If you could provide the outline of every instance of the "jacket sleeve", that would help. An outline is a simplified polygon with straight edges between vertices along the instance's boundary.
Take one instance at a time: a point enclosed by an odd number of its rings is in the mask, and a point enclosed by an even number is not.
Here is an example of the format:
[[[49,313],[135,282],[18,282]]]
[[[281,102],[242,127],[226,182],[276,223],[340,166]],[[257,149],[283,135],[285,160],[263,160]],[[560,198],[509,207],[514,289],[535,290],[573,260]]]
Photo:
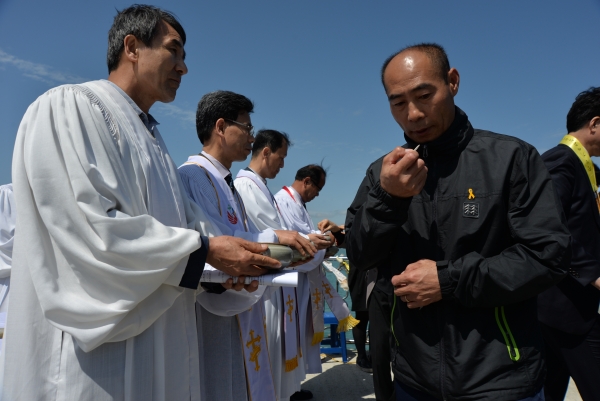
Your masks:
[[[585,218],[583,216],[588,213],[589,209],[580,207],[582,204],[581,199],[576,199],[579,192],[576,187],[576,184],[579,179],[576,175],[578,170],[583,172],[579,159],[569,154],[570,150],[565,149],[563,152],[554,152],[548,157],[544,156],[544,161],[552,178],[555,189],[562,205],[562,209],[566,217],[567,221],[576,217],[572,214],[582,213],[579,217]],[[584,287],[600,277],[600,261],[593,255],[588,252],[585,246],[579,241],[579,237],[590,233],[583,232],[582,227],[577,227],[572,230],[572,254],[570,267],[578,273],[572,278]],[[586,189],[591,188],[586,174],[585,183]],[[593,196],[590,190],[589,197]]]
[[[551,179],[541,158],[534,148],[522,146],[514,157],[507,198],[508,205],[507,218],[514,244],[495,256],[486,258],[476,252],[472,252],[452,261],[446,262],[448,267],[437,270],[443,299],[448,300],[455,300],[468,307],[490,307],[515,303],[533,297],[555,284],[565,276],[570,262],[571,249],[570,244],[570,236],[559,201],[555,193]]]
[[[393,248],[397,244],[402,225],[406,222],[411,198],[396,198],[387,193],[380,185],[379,178],[381,170],[382,160],[381,158],[370,166],[358,190],[354,200],[348,209],[345,224],[346,240],[345,244],[350,264],[359,270],[365,271],[377,266],[388,258]]]

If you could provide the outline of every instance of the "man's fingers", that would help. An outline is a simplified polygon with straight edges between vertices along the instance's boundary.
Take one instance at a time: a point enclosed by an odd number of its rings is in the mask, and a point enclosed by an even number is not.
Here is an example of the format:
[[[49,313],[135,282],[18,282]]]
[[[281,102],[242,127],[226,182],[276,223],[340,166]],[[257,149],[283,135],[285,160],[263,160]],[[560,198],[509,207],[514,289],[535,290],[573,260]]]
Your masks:
[[[399,160],[395,164],[391,169],[405,172],[411,167],[416,164],[419,159],[419,153],[413,150],[409,149],[405,151],[404,156]]]
[[[401,147],[395,147],[389,154],[384,157],[383,163],[384,165],[395,164],[405,155],[406,151],[407,150]]]
[[[261,253],[266,251],[268,247],[266,244],[262,244],[249,241],[239,238],[239,245],[250,252],[255,253]]]
[[[252,280],[251,283],[244,286],[244,289],[249,292],[253,292],[257,290],[258,288],[258,281],[256,280]]]
[[[225,281],[227,282],[222,283],[222,286],[226,289],[228,290],[232,288],[233,286],[233,280],[230,278]]]

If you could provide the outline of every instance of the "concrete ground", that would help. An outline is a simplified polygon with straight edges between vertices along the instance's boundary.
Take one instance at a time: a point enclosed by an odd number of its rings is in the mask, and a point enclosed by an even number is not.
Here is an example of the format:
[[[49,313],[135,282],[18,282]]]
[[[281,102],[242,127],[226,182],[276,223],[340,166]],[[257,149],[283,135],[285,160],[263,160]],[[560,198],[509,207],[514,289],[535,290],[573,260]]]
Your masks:
[[[307,379],[302,383],[302,388],[309,390],[313,393],[313,401],[356,401],[368,399],[375,399],[373,387],[372,374],[361,371],[356,365],[356,354],[349,350],[348,355],[349,360],[347,364],[343,364],[341,356],[321,354],[322,360],[323,373],[317,374],[307,375]],[[582,401],[575,385],[571,380],[565,401]]]

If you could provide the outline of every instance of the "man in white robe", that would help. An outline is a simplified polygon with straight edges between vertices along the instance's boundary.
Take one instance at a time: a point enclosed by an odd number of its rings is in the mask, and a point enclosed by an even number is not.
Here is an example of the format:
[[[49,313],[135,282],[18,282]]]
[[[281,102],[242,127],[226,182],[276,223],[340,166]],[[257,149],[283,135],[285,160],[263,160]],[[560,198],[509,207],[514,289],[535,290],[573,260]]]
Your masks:
[[[0,354],[1,352],[2,340],[6,323],[6,318],[9,301],[10,277],[12,262],[12,255],[14,239],[14,233],[16,221],[16,212],[12,184],[0,185]]]
[[[62,86],[44,93],[28,108],[17,134],[13,159],[12,177],[18,213],[12,262],[11,293],[4,348],[0,358],[0,399],[4,401],[70,400],[200,400],[197,340],[194,309],[197,287],[205,262],[232,275],[258,275],[264,270],[254,266],[276,266],[280,263],[258,254],[266,247],[231,237],[211,237],[221,233],[210,225],[203,211],[185,196],[176,170],[154,121],[148,112],[154,101],[171,102],[186,70],[184,56],[185,33],[173,15],[151,6],[136,5],[119,12],[109,33],[109,80]]]
[[[326,172],[320,165],[308,165],[297,171],[294,183],[290,186],[286,186],[274,196],[285,224],[289,229],[293,229],[305,234],[320,233],[315,227],[306,208],[306,203],[312,201],[319,193],[325,184],[326,178]],[[323,302],[319,299],[312,300],[310,282],[321,282],[324,276],[321,271],[320,264],[315,269],[303,274],[302,287],[299,280],[298,292],[300,293],[299,307],[301,338],[302,348],[306,365],[306,373],[322,373],[320,357],[320,340],[316,341],[319,337],[313,329],[313,317],[314,305]],[[333,235],[329,234],[334,242]]]
[[[252,151],[252,157],[249,167],[239,172],[235,181],[235,185],[245,204],[249,218],[258,227],[262,229],[271,228],[277,229],[286,227],[274,197],[267,186],[267,179],[275,178],[283,166],[290,142],[287,134],[272,130],[262,130],[257,134]],[[296,296],[309,288],[306,284],[306,274],[299,274],[299,288],[289,297],[282,293],[287,289],[279,289],[269,297],[265,297],[265,304],[270,343],[275,343],[270,348],[271,365],[276,379],[280,384],[279,389],[280,400],[303,400],[312,398],[312,393],[307,390],[301,390],[300,385],[305,376],[305,363],[302,352],[298,352],[299,363],[297,368],[290,371],[282,362],[289,361],[289,342],[296,344],[296,330],[290,330],[281,324],[287,311],[285,299],[294,299],[294,315],[298,316],[298,297],[307,302],[308,293],[302,297]],[[326,248],[331,245],[331,241],[325,241],[321,235],[316,233],[312,233],[307,236],[322,249],[311,261],[293,268],[301,273],[305,273],[318,267],[322,260]],[[276,349],[276,344],[281,345]]]
[[[204,95],[197,106],[197,134],[204,147],[199,155],[190,156],[186,162],[178,168],[184,187],[190,198],[200,205],[204,205],[211,222],[226,234],[258,242],[279,243],[296,247],[303,252],[313,254],[316,250],[309,242],[297,233],[269,228],[259,231],[247,216],[243,201],[235,190],[230,169],[233,162],[246,160],[254,140],[250,116],[253,110],[253,103],[244,96],[228,91],[216,91]],[[238,298],[245,294],[228,291],[221,294],[218,287],[198,295],[197,315],[199,342],[206,346],[200,352],[201,377],[206,385],[202,390],[205,399],[231,401],[246,399],[246,395],[240,393],[243,388],[238,381],[244,374],[244,359],[250,399],[263,401],[277,400],[269,361],[270,347],[267,353],[267,340],[264,325],[265,318],[261,304],[249,309],[266,290],[268,294],[280,288],[276,287],[267,289],[263,286],[250,295],[252,299],[235,311],[231,306],[230,296]],[[260,339],[257,343],[261,347],[258,357],[263,359],[257,366],[251,359],[250,347],[240,346],[250,340],[250,329]],[[224,377],[232,377],[231,382]]]

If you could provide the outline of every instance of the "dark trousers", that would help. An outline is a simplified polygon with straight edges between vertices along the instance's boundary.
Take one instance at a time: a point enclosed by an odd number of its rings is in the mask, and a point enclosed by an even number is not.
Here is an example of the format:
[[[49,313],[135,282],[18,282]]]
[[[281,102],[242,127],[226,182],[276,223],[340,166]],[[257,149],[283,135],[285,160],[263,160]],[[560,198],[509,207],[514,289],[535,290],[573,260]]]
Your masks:
[[[386,294],[375,287],[371,293],[368,304],[370,324],[369,335],[370,341],[369,346],[373,371],[373,380],[376,399],[380,401],[389,401],[394,399],[394,385],[391,373],[391,333],[390,329],[391,319],[392,296]]]
[[[396,397],[396,401],[438,401],[438,399],[428,394],[423,393],[403,384],[399,381],[395,381]],[[539,392],[532,396],[519,400],[517,401],[544,401],[544,392],[542,388]]]
[[[547,401],[562,401],[565,396],[569,382],[569,378],[572,377],[584,401],[600,401],[600,316],[598,316],[594,325],[590,331],[583,335],[577,335],[569,334],[542,324],[542,331],[546,345],[547,361],[547,373],[545,385],[545,395]]]

